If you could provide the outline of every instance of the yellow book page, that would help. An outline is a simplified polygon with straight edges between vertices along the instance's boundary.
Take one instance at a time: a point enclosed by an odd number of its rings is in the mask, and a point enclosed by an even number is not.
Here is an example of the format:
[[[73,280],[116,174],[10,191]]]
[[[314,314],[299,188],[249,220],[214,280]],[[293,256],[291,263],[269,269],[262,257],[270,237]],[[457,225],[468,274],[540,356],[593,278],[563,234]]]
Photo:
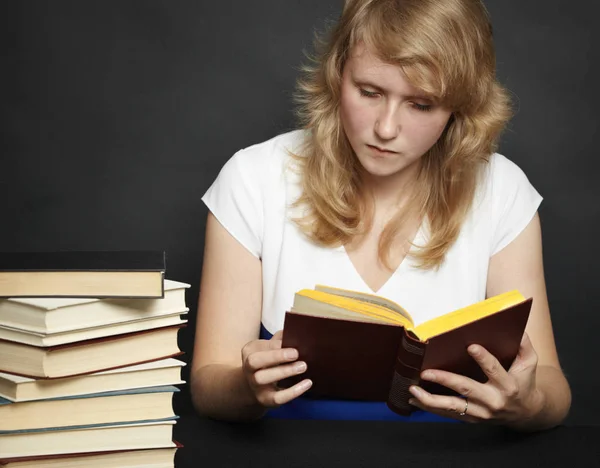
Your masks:
[[[525,300],[525,297],[517,290],[513,290],[457,310],[423,323],[411,330],[420,340],[425,341],[433,337],[457,328],[515,305]]]
[[[349,298],[377,305],[393,311],[405,317],[410,323],[414,323],[412,317],[405,309],[395,302],[383,297],[371,294],[338,288],[322,285],[316,285],[315,290]]]
[[[303,296],[322,303],[327,304],[347,310],[388,323],[399,324],[406,327],[412,325],[406,318],[399,314],[386,308],[370,303],[346,297],[308,289],[304,289],[297,292],[296,295]]]

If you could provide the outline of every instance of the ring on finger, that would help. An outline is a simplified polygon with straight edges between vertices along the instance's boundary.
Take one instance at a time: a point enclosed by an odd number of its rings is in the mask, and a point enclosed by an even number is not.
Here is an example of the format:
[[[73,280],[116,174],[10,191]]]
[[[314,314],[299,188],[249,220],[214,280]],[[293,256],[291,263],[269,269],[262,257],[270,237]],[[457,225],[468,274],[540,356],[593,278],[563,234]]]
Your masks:
[[[460,413],[459,412],[459,416],[465,416],[467,412],[469,404],[468,398],[465,398],[465,406],[464,410]]]

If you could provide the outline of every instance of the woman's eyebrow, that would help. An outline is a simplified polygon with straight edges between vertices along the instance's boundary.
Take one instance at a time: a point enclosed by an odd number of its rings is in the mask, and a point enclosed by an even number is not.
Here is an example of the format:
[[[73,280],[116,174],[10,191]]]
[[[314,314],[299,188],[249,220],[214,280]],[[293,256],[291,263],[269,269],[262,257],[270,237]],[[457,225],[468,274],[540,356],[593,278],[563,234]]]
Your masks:
[[[379,91],[385,92],[389,92],[389,90],[384,87],[378,85],[371,81],[371,80],[353,75],[352,77],[354,82],[357,84],[370,87]]]

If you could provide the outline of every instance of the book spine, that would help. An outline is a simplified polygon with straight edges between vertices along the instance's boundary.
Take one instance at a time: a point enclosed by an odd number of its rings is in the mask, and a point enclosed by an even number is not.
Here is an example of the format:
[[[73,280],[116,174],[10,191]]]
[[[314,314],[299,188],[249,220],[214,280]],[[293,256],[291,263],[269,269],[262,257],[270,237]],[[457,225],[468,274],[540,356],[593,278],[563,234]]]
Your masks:
[[[426,348],[426,344],[416,340],[404,333],[399,347],[387,402],[388,407],[393,411],[401,415],[407,416],[416,408],[407,402],[412,396],[409,390],[410,385],[419,385],[421,369]]]

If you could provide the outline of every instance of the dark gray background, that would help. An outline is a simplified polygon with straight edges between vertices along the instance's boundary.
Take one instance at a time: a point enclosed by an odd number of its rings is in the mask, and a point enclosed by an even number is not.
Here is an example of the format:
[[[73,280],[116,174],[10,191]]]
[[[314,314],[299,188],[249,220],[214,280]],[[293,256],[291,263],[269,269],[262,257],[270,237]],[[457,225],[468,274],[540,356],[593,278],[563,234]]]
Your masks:
[[[2,209],[0,250],[113,249],[164,249],[168,254],[167,277],[193,284],[186,297],[191,311],[189,327],[180,333],[180,345],[191,359],[206,212],[200,199],[226,160],[239,149],[294,127],[291,96],[305,49],[311,49],[313,31],[338,15],[343,0],[169,1],[12,1],[1,2],[0,20],[2,33],[0,198]],[[600,321],[595,293],[598,289],[597,252],[600,194],[596,180],[599,90],[597,25],[593,24],[595,2],[558,0],[488,0],[497,43],[499,79],[513,91],[519,109],[502,141],[501,151],[523,168],[545,199],[540,210],[543,228],[548,292],[561,362],[573,389],[574,401],[568,423],[596,424],[600,411],[597,340]],[[191,410],[186,388],[175,400],[178,413]]]

